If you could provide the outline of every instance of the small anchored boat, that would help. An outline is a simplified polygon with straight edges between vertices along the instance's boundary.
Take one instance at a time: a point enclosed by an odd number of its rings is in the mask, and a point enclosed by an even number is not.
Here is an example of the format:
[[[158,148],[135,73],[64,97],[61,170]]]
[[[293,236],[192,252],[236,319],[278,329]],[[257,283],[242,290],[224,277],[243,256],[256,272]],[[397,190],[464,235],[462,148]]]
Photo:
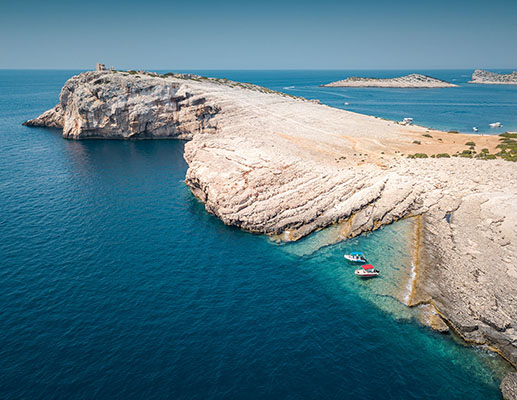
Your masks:
[[[472,129],[474,132],[478,132],[479,129],[477,127],[473,127]]]
[[[365,257],[362,253],[358,252],[353,252],[349,254],[345,254],[344,257],[346,259],[349,261],[361,263],[366,263],[367,261]]]
[[[405,117],[401,123],[400,121],[400,124],[405,125],[412,125],[413,123],[413,118],[407,117],[406,118]]]
[[[378,276],[380,272],[373,267],[372,265],[368,264],[366,265],[362,265],[360,269],[355,270],[355,275],[362,278],[369,278]]]
[[[502,126],[501,122],[494,122],[496,123],[491,123],[488,125],[492,128],[502,127],[503,125]]]

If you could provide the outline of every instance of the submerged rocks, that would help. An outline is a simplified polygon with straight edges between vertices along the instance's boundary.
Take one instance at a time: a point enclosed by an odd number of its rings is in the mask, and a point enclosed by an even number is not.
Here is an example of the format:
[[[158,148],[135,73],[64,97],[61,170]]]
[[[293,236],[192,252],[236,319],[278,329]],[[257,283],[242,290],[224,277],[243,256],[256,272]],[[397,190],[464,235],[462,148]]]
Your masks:
[[[419,74],[411,74],[409,75],[400,77],[383,79],[377,78],[350,77],[343,80],[321,85],[327,87],[373,87],[396,88],[432,88],[457,87],[457,85],[438,79]]]
[[[475,70],[472,76],[472,80],[468,83],[479,84],[517,84],[517,71],[513,71],[512,73],[506,74],[500,74],[478,69],[479,70]]]

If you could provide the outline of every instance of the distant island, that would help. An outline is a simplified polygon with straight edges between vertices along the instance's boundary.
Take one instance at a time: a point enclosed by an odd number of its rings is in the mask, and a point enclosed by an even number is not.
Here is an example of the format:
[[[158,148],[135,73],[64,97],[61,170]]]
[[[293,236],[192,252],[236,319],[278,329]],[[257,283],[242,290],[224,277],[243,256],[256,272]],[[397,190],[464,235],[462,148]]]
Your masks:
[[[432,88],[457,87],[457,85],[438,79],[429,76],[418,74],[411,74],[405,76],[385,79],[375,78],[349,77],[343,80],[338,81],[322,85],[324,87],[372,87],[395,88]]]
[[[510,84],[517,85],[517,71],[513,71],[512,73],[506,74],[500,74],[478,69],[479,70],[475,70],[472,76],[472,80],[468,83],[481,84]]]

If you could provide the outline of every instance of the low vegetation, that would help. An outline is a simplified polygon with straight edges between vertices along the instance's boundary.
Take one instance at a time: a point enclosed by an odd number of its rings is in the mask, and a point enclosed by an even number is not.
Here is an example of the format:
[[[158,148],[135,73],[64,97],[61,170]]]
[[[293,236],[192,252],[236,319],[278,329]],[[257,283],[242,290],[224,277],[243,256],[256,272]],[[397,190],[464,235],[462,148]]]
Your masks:
[[[425,133],[427,134],[424,134],[421,136],[429,138],[433,138],[433,136],[429,134]]]
[[[190,80],[198,82],[210,82],[220,84],[234,88],[246,89],[268,94],[273,94],[306,101],[308,99],[277,91],[247,82],[238,82],[229,80],[225,78],[214,78],[191,74],[186,74],[169,72],[163,74],[159,74],[151,72],[147,72],[139,71],[138,73],[143,74],[153,77],[165,78],[169,78],[169,77],[177,79]],[[126,71],[130,74],[137,74],[136,71]]]
[[[407,158],[413,159],[422,158],[428,158],[428,155],[424,153],[414,153],[416,154],[411,154],[407,155]]]
[[[500,135],[500,139],[501,143],[496,146],[500,151],[496,155],[503,159],[507,161],[517,162],[517,133],[506,132]]]

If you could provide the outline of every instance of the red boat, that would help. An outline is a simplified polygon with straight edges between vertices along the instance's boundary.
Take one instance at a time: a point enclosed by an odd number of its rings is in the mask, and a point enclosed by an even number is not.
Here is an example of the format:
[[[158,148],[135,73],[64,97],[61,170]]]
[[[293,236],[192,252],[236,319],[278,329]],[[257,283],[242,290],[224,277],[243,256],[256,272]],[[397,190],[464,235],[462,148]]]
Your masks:
[[[362,265],[360,269],[355,270],[355,275],[362,278],[369,278],[378,276],[380,272],[374,268],[371,264],[365,264],[367,265]]]

